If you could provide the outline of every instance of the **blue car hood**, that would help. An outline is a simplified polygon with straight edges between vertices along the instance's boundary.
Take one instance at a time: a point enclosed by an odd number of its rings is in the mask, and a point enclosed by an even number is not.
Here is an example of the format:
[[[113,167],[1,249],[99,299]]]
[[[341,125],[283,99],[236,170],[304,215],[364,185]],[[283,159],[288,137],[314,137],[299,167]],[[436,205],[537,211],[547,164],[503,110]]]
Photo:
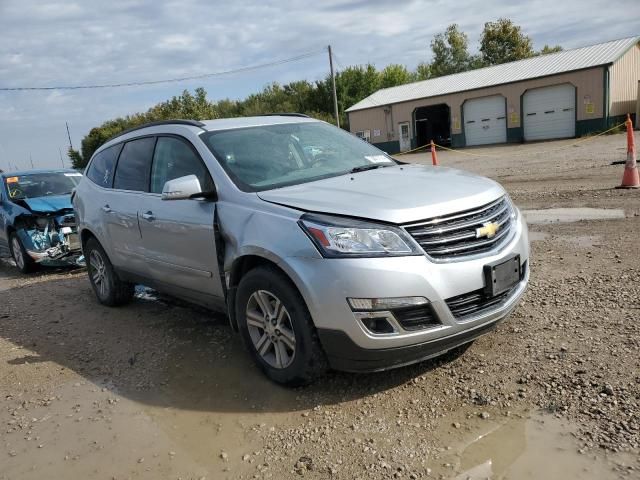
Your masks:
[[[66,209],[72,209],[71,199],[71,195],[56,195],[58,196],[53,196],[30,198],[22,200],[32,212],[51,213]]]

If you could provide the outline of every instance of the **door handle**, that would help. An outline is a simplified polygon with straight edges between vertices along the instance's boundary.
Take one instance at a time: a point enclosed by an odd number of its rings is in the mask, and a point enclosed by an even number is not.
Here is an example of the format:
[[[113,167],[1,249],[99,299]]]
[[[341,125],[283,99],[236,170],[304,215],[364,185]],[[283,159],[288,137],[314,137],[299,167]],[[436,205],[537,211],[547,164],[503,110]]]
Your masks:
[[[155,217],[151,211],[149,211],[142,214],[142,218],[148,221],[152,221],[155,220]]]
[[[101,207],[104,212],[107,213],[111,213],[112,211],[112,210],[108,204]]]

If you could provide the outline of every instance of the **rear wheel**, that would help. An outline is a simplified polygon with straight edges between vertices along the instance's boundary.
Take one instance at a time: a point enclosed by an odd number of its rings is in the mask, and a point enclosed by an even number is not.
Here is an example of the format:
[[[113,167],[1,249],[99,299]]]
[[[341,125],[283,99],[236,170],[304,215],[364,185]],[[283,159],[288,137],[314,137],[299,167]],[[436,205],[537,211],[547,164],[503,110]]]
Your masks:
[[[296,288],[287,277],[275,268],[267,267],[258,267],[249,272],[241,279],[236,300],[236,315],[243,338],[253,358],[267,376],[276,382],[292,386],[309,383],[326,371],[327,363],[306,305]]]
[[[112,265],[105,251],[95,239],[91,238],[87,242],[84,250],[86,263],[90,282],[98,300],[103,304],[109,306],[119,306],[127,303],[132,299],[134,292],[134,285],[128,282],[124,282],[119,278]]]
[[[17,267],[22,273],[29,273],[35,271],[39,265],[29,256],[16,233],[15,232],[10,235],[10,243],[12,256]]]

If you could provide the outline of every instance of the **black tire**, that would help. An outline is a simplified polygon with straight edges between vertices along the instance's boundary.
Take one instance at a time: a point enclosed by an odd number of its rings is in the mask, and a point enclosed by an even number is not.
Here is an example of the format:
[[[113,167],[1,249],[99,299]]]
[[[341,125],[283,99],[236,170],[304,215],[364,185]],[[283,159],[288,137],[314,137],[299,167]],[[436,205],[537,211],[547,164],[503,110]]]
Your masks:
[[[241,279],[237,292],[235,309],[239,328],[244,341],[254,360],[265,374],[273,381],[289,386],[297,386],[310,383],[325,373],[329,367],[306,304],[294,284],[280,271],[273,267],[261,266],[250,271]],[[254,337],[261,329],[254,325],[250,327],[247,318],[247,311],[250,307],[252,296],[260,291],[270,293],[279,300],[286,310],[285,313],[290,321],[286,321],[292,328],[288,335],[292,333],[295,338],[295,349],[288,365],[277,368],[260,354],[250,331],[251,327]],[[272,343],[272,350],[275,356],[276,343]],[[266,330],[262,330],[262,334],[267,334]],[[276,336],[276,342],[280,341]]]
[[[20,239],[15,232],[10,233],[9,242],[11,253],[17,268],[23,273],[30,273],[35,271],[40,267],[27,253]]]
[[[119,306],[130,302],[134,294],[134,285],[130,283],[122,281],[118,276],[113,267],[106,253],[97,240],[91,238],[87,242],[84,248],[85,259],[90,283],[99,302],[107,306]],[[99,270],[102,274],[97,274]]]

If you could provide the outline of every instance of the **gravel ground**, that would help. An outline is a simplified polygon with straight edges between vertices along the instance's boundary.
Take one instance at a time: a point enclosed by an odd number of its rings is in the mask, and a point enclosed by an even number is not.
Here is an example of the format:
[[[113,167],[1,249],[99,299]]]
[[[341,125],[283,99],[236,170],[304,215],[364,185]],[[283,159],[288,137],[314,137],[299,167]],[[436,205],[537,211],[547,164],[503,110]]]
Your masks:
[[[24,277],[6,262],[0,266],[0,479],[61,478],[195,478],[457,478],[640,478],[640,262],[637,243],[640,236],[640,190],[613,190],[622,177],[622,166],[609,163],[624,158],[624,135],[610,135],[573,146],[567,141],[439,153],[441,164],[471,170],[501,181],[521,209],[590,207],[624,210],[625,218],[532,225],[531,286],[521,306],[496,331],[442,358],[389,372],[366,375],[331,373],[312,386],[291,390],[272,385],[257,372],[223,317],[143,292],[126,308],[110,309],[97,305],[83,271],[54,270]],[[410,162],[430,162],[429,155],[405,155]],[[470,157],[469,152],[492,157]]]

